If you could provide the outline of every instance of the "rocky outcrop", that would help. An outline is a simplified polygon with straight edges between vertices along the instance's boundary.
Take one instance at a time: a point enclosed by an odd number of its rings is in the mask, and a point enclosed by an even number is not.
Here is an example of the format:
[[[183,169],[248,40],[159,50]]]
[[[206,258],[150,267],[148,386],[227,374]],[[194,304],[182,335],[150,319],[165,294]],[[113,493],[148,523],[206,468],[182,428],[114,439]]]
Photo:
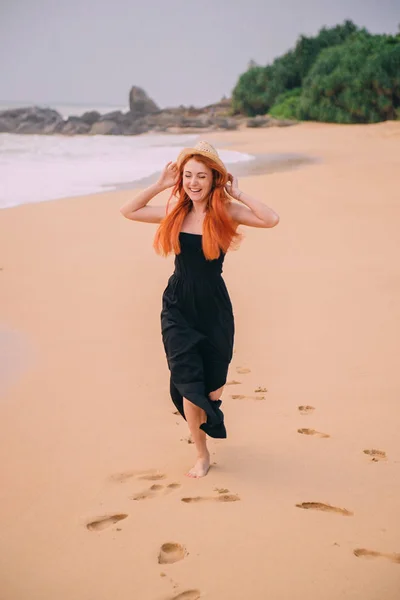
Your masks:
[[[90,134],[97,134],[101,128],[107,129],[107,134],[114,135],[137,135],[145,132],[149,130],[148,126],[143,123],[143,119],[139,118],[134,118],[130,112],[126,113],[122,113],[121,111],[116,111],[104,114],[100,118],[92,127]]]
[[[155,102],[149,97],[143,89],[139,87],[133,86],[130,91],[129,96],[129,101],[130,113],[133,119],[144,117],[148,115],[153,114],[159,112],[159,109]]]
[[[282,119],[278,119],[271,117],[267,115],[263,116],[259,115],[257,116],[246,120],[246,126],[250,128],[271,127],[277,126],[280,127],[290,126],[295,124],[298,122],[294,120]]]
[[[0,115],[0,133],[9,133],[13,132],[13,130],[14,122],[5,116],[4,117]]]
[[[72,116],[67,119],[64,123],[58,127],[57,133],[64,135],[69,135],[88,134],[91,129],[91,125],[84,122],[81,118]]]
[[[64,121],[61,115],[57,111],[47,108],[31,107],[12,109],[0,112],[0,132],[8,132],[26,134],[49,134],[58,132],[58,128],[62,127]]]
[[[99,121],[101,117],[101,114],[97,111],[88,111],[83,114],[80,118],[82,122],[86,123],[91,126],[95,123]]]
[[[113,121],[109,120],[102,120],[94,123],[90,129],[90,135],[114,135],[117,130],[117,126]]]
[[[101,115],[98,111],[89,111],[80,116],[72,116],[65,120],[57,111],[48,108],[32,107],[8,110],[0,112],[0,132],[31,134],[92,135],[138,135],[149,131],[178,133],[183,131],[214,130],[222,129],[233,130],[243,126],[254,127],[288,126],[296,121],[279,120],[268,116],[260,116],[250,119],[240,116],[231,116],[231,103],[229,99],[223,98],[220,102],[201,108],[180,106],[160,110],[155,103],[141,88],[134,87],[130,90],[129,99],[130,110],[126,113],[115,111]]]
[[[236,129],[238,125],[237,119],[221,117],[199,112],[197,115],[193,115],[190,110],[184,109],[175,110],[169,109],[170,110],[160,111],[158,114],[149,116],[143,120],[150,129],[161,132],[168,132],[171,128],[192,129]]]

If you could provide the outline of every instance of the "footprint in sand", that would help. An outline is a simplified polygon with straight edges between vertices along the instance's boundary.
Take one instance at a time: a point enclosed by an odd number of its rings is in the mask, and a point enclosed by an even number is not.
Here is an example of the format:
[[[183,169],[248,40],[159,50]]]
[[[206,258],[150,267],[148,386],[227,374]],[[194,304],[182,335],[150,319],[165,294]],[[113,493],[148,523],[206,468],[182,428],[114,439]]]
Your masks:
[[[188,437],[181,438],[180,441],[183,441],[189,444],[194,444],[194,442],[191,437],[192,436],[188,436]]]
[[[162,480],[166,478],[166,475],[162,473],[154,473],[152,474],[145,474],[137,477],[137,479],[141,480],[152,481],[157,481]]]
[[[339,514],[343,516],[353,516],[353,512],[346,509],[341,508],[322,503],[316,502],[303,502],[295,505],[296,507],[304,509],[308,509],[317,510],[325,512],[329,512]]]
[[[237,373],[240,374],[247,374],[251,372],[251,369],[244,367],[237,367],[236,370]]]
[[[235,494],[230,494],[222,493],[218,496],[214,497],[203,497],[199,496],[195,497],[189,497],[181,498],[181,501],[185,503],[194,503],[210,501],[215,502],[235,502],[240,500],[239,496]]]
[[[158,558],[158,564],[172,564],[179,561],[183,559],[187,554],[186,548],[182,544],[171,542],[167,542],[169,543],[164,543],[161,547]]]
[[[232,400],[233,399],[237,399],[241,400],[243,399],[256,400],[265,400],[265,396],[248,396],[240,394],[235,394],[231,395]]]
[[[300,405],[299,407],[298,405],[298,410],[299,410],[301,414],[305,415],[310,413],[316,409],[312,406],[308,405]]]
[[[228,494],[229,492],[230,491],[226,488],[214,488],[214,492],[215,491],[219,494]]]
[[[254,391],[254,392],[259,393],[263,393],[268,391],[267,388],[263,387],[257,387]]]
[[[371,457],[371,461],[373,462],[377,462],[382,460],[386,460],[387,458],[386,452],[376,449],[366,449],[362,451],[365,452],[363,453]]]
[[[115,474],[109,477],[109,481],[120,483],[124,483],[132,478],[140,480],[153,481],[157,481],[162,480],[166,478],[166,474],[162,473],[155,469],[140,471],[129,471]]]
[[[358,557],[371,558],[379,558],[379,557],[387,559],[395,563],[400,564],[400,553],[383,553],[362,548],[358,548],[353,551],[354,555]]]
[[[328,438],[331,436],[328,434],[317,431],[313,429],[305,428],[301,428],[297,430],[300,434],[316,436],[320,438]]]
[[[91,531],[101,531],[107,528],[128,517],[128,514],[114,514],[112,515],[106,515],[101,517],[97,517],[95,520],[90,522],[86,524],[87,529]]]
[[[201,594],[199,590],[187,590],[177,595],[170,599],[171,600],[198,600],[201,596]]]
[[[239,381],[233,380],[227,381],[225,385],[237,385],[242,383]]]
[[[133,495],[129,498],[136,501],[138,500],[142,500],[154,498],[160,495],[166,495],[177,489],[181,487],[181,484],[173,482],[165,486],[160,484],[154,484],[148,489]]]

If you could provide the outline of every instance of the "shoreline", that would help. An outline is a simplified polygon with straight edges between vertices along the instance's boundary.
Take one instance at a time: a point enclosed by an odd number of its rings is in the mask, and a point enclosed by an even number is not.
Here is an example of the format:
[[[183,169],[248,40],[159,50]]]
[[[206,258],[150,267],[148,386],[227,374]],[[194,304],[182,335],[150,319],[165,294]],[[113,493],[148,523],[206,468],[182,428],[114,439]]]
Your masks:
[[[256,154],[251,161],[240,161],[233,163],[226,162],[226,167],[238,177],[246,177],[269,174],[277,172],[283,172],[302,167],[304,165],[310,165],[319,161],[316,158],[293,154],[282,155],[264,154]],[[115,187],[115,191],[140,189],[148,186],[156,181],[160,173],[160,170],[147,177],[130,182],[113,184]]]
[[[144,145],[145,158],[140,159],[141,145],[128,147],[124,144],[117,146],[121,154],[122,165],[119,169],[121,180],[113,178],[118,171],[115,166],[118,157],[113,155],[113,141],[109,149],[106,140],[101,140],[100,149],[94,148],[95,158],[101,168],[103,159],[101,150],[105,142],[103,152],[110,152],[111,165],[102,174],[103,183],[98,182],[99,177],[90,162],[90,155],[85,146],[63,146],[61,156],[66,155],[65,159],[52,161],[50,153],[52,147],[28,146],[30,154],[34,157],[36,152],[44,152],[43,160],[35,165],[44,178],[45,167],[51,170],[54,163],[55,175],[51,175],[50,186],[51,193],[47,190],[43,199],[38,199],[42,184],[38,174],[33,180],[33,197],[36,201],[29,201],[27,197],[28,189],[25,185],[21,186],[17,181],[12,183],[12,174],[17,170],[6,163],[5,178],[6,184],[9,188],[8,201],[5,196],[1,199],[3,203],[0,210],[26,204],[33,204],[80,196],[84,193],[77,191],[83,187],[87,194],[99,194],[122,190],[133,190],[148,186],[156,181],[160,173],[160,158],[151,166],[150,153],[154,147],[156,153],[164,150],[165,161],[176,158],[173,148],[194,145],[202,136],[191,136],[194,140],[189,141],[184,135],[179,139],[172,134],[169,141],[168,136],[147,133],[140,137],[150,140],[150,146]],[[312,156],[308,156],[298,152],[274,152],[250,154],[241,152],[230,161],[232,149],[229,137],[222,137],[219,150],[226,153],[224,159],[228,169],[240,178],[295,169],[304,165],[311,164],[319,160]],[[75,165],[76,169],[85,168],[85,160],[89,160],[89,165],[92,170],[88,178],[71,171],[71,166]],[[126,162],[127,152],[131,154],[134,167],[133,171],[138,177],[130,181],[125,179],[131,172]],[[152,166],[155,170],[149,175],[142,177],[138,174],[143,170],[148,171]],[[63,191],[57,183],[57,174],[61,178],[67,191]],[[77,162],[77,157],[82,153],[82,167]],[[22,142],[16,147],[20,150]],[[239,157],[243,160],[234,160]]]

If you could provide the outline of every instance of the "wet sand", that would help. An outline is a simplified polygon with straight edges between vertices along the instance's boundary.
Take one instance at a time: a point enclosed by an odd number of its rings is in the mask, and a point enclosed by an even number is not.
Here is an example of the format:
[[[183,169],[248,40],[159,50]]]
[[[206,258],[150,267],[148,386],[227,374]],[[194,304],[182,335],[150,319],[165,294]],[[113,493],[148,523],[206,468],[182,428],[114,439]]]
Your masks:
[[[258,153],[252,155],[252,159],[247,161],[242,161],[235,163],[225,163],[230,172],[234,172],[237,177],[248,177],[254,175],[259,175],[292,170],[308,164],[319,162],[316,158],[305,155],[289,153],[273,154],[275,153],[266,154]],[[130,190],[141,189],[156,182],[160,174],[160,172],[138,180],[130,182],[110,184],[117,190]],[[211,134],[204,134],[209,138]]]

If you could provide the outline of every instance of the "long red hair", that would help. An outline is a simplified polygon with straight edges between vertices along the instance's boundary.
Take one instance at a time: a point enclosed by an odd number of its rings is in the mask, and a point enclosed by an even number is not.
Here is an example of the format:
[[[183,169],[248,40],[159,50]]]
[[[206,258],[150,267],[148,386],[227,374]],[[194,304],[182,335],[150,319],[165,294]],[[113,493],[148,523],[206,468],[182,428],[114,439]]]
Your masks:
[[[172,196],[178,197],[178,202],[171,212],[164,218],[157,230],[153,245],[157,253],[166,256],[172,252],[180,255],[180,249],[179,235],[185,218],[192,208],[192,202],[183,188],[183,175],[184,167],[189,159],[194,158],[213,170],[213,181],[207,204],[203,227],[202,246],[205,257],[209,260],[217,259],[220,255],[221,251],[225,253],[240,236],[236,230],[237,226],[228,214],[227,207],[231,200],[224,188],[229,178],[226,171],[210,158],[195,153],[187,156],[180,166],[179,178],[168,201],[167,209]]]

